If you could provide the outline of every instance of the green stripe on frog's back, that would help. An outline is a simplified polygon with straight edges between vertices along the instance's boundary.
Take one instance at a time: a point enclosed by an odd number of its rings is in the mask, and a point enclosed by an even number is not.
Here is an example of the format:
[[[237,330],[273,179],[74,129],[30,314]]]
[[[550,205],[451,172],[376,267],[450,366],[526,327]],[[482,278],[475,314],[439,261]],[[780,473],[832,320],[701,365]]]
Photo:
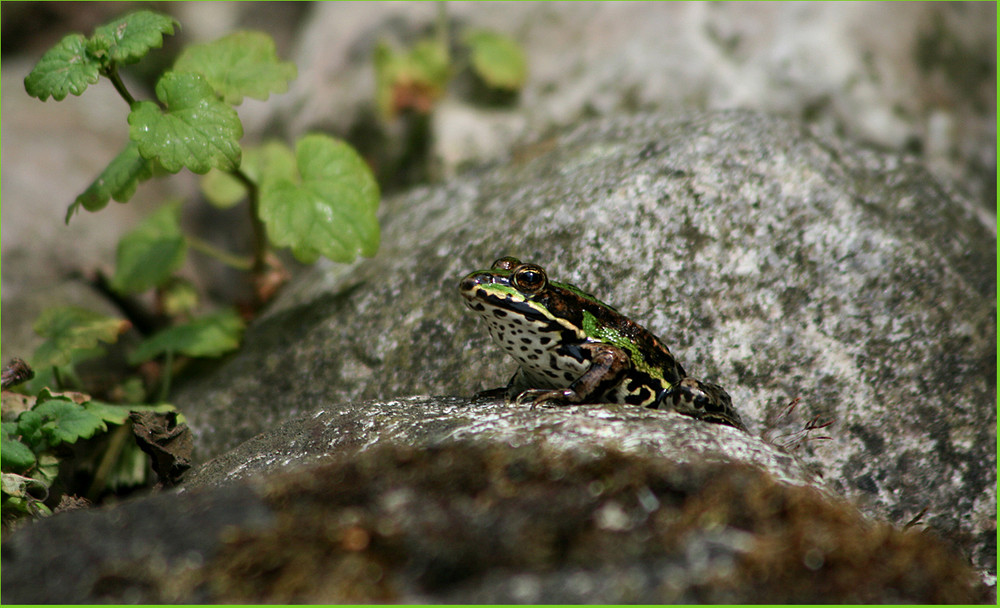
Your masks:
[[[647,374],[654,378],[664,380],[663,370],[649,364],[644,356],[641,348],[633,341],[628,339],[616,329],[600,324],[595,316],[588,311],[583,311],[583,325],[584,331],[591,339],[612,344],[628,352],[634,368]],[[667,382],[667,389],[671,383]]]
[[[663,389],[668,389],[686,376],[685,371],[666,346],[645,328],[622,315],[613,307],[572,285],[550,281],[546,293],[539,296],[546,310],[551,309],[570,320],[572,326],[582,328],[582,333],[589,341],[610,343],[624,350],[629,354],[633,368],[663,383]]]

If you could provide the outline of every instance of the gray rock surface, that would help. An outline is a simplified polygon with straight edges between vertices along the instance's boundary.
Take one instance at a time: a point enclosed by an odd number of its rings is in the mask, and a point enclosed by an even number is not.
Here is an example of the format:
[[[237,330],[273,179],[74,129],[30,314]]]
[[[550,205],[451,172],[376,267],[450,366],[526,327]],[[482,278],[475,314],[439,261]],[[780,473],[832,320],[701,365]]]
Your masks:
[[[255,530],[273,525],[274,515],[258,496],[245,486],[232,486],[223,491],[188,493],[184,495],[162,494],[99,509],[88,509],[61,513],[4,536],[2,547],[3,566],[2,600],[4,604],[143,603],[171,601],[171,585],[185,589],[183,575],[199,569],[217,551],[227,531],[236,529]],[[198,602],[198,597],[186,596],[189,602]]]
[[[175,402],[189,417],[205,460],[289,418],[325,409],[335,402],[427,394],[466,394],[503,384],[513,368],[459,303],[455,285],[461,276],[507,253],[544,264],[552,276],[585,287],[663,337],[691,374],[724,384],[751,430],[790,434],[815,415],[835,420],[830,441],[807,444],[802,455],[822,471],[831,485],[870,512],[902,524],[927,506],[926,522],[965,548],[982,568],[994,568],[995,496],[995,234],[966,199],[938,184],[915,162],[863,149],[783,120],[743,111],[682,118],[647,116],[593,122],[516,154],[511,162],[387,200],[383,208],[383,246],[376,258],[335,270],[321,264],[303,276],[247,331],[246,348],[211,375],[180,390]],[[777,418],[793,398],[800,398],[799,418]]]
[[[822,480],[787,451],[730,427],[701,422],[679,414],[630,406],[601,405],[534,408],[508,405],[497,401],[478,402],[454,398],[414,397],[390,401],[334,404],[313,414],[280,425],[203,464],[185,480],[185,488],[213,486],[304,466],[335,456],[347,457],[385,444],[430,447],[467,442],[481,442],[513,446],[531,444],[544,446],[554,451],[600,454],[610,451],[660,458],[676,463],[707,463],[736,462],[761,468],[779,482],[825,489]]]

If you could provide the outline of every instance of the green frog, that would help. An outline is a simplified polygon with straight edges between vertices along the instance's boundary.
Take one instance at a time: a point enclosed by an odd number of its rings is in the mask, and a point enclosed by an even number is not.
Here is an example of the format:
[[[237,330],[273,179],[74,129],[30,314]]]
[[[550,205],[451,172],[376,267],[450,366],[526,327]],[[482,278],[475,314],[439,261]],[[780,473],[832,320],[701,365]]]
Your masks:
[[[649,331],[591,295],[572,285],[550,281],[543,267],[504,256],[495,261],[490,269],[473,272],[460,281],[459,290],[469,308],[482,316],[494,341],[520,365],[505,389],[506,398],[517,403],[548,404],[611,403],[633,404],[656,409],[665,407],[695,418],[747,430],[732,404],[730,396],[721,386],[690,378],[664,343]]]

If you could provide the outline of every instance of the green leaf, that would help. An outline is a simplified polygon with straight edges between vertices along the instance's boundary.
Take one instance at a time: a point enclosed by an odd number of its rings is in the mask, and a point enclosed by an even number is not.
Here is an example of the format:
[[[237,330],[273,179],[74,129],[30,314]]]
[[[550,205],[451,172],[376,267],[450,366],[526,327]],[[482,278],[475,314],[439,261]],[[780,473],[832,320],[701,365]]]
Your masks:
[[[74,351],[95,348],[99,342],[112,343],[117,340],[118,335],[130,327],[130,323],[124,320],[112,318],[81,308],[69,306],[47,308],[36,320],[33,329],[39,335],[48,339],[35,350],[32,365],[37,369],[47,366],[55,366],[64,365],[72,361]]]
[[[189,281],[173,276],[168,282],[159,285],[158,294],[164,313],[171,317],[190,316],[197,307],[199,300],[197,288]]]
[[[211,204],[222,209],[233,207],[247,196],[247,190],[244,184],[230,173],[213,169],[201,177],[199,184],[202,192]],[[251,149],[245,148],[243,154],[241,169],[245,170],[250,158]]]
[[[149,478],[151,473],[149,465],[150,457],[140,448],[136,442],[132,441],[124,444],[116,462],[109,472],[107,479],[107,487],[112,490],[145,484]]]
[[[74,443],[81,438],[89,438],[99,431],[106,431],[107,427],[104,421],[93,413],[86,410],[84,406],[65,399],[51,399],[36,406],[32,411],[43,417],[42,431],[47,437],[51,445],[57,445],[62,442]]]
[[[44,422],[44,418],[32,409],[19,415],[16,421],[16,430],[9,431],[11,436],[18,436],[27,445],[31,446],[36,449],[47,447],[43,445],[44,441],[42,430],[42,426]]]
[[[296,77],[297,72],[295,64],[278,61],[274,40],[267,33],[254,31],[238,31],[213,42],[188,47],[179,56],[173,68],[177,72],[196,72],[201,74],[225,102],[232,105],[239,105],[245,96],[265,101],[271,93],[283,93],[287,91],[288,83]]]
[[[122,405],[110,404],[92,400],[84,404],[84,408],[90,413],[104,421],[116,425],[122,425],[128,418],[130,413],[134,411],[143,411],[166,412],[175,411],[175,406],[168,404],[130,404]]]
[[[98,82],[101,63],[87,53],[87,39],[82,35],[77,33],[65,36],[59,43],[46,52],[24,80],[25,88],[29,95],[44,101],[50,96],[57,101],[64,99],[68,93],[78,96],[90,85]]]
[[[164,34],[172,35],[179,24],[175,19],[166,15],[146,10],[137,10],[96,28],[90,41],[92,52],[105,51],[109,59],[115,62],[124,64],[135,63],[148,53],[150,49],[162,47]]]
[[[376,253],[379,243],[379,229],[376,213],[379,202],[379,188],[366,162],[348,144],[325,135],[313,134],[300,139],[296,148],[297,177],[291,178],[275,174],[264,174],[261,186],[260,216],[267,226],[270,239],[277,245],[291,247],[294,255],[302,262],[311,263],[320,255],[339,262],[350,262],[359,254],[368,257]]]
[[[243,157],[240,170],[255,183],[260,184],[266,176],[271,179],[282,177],[293,179],[297,173],[295,155],[287,145],[278,141],[269,141],[258,147],[251,147],[243,149]],[[201,179],[201,189],[210,202],[221,208],[231,207],[247,196],[247,190],[245,184],[230,173],[217,170],[212,170]]]
[[[451,67],[447,49],[435,39],[426,39],[416,43],[412,49],[407,51],[398,51],[383,42],[376,47],[374,61],[376,76],[376,101],[381,113],[385,117],[390,118],[402,111],[412,109],[419,113],[426,114],[430,112],[436,100],[443,94],[451,75]]]
[[[167,108],[166,113],[155,103],[147,101],[135,103],[129,115],[130,139],[138,143],[140,154],[147,159],[155,159],[167,170],[174,173],[185,167],[198,174],[203,174],[213,167],[225,170],[232,170],[240,166],[241,151],[238,141],[244,133],[237,112],[216,97],[212,88],[201,75],[193,73],[166,72],[156,84],[156,96]]]
[[[106,206],[110,198],[120,203],[125,203],[133,196],[139,183],[152,177],[152,163],[140,156],[137,142],[130,141],[122,152],[117,155],[94,182],[79,196],[69,208],[65,220],[67,224],[80,206],[91,212],[98,211]]]
[[[417,42],[410,54],[409,60],[410,68],[415,79],[425,83],[439,90],[443,91],[451,76],[451,69],[450,60],[447,48],[434,38],[429,38]]]
[[[226,310],[196,319],[188,323],[163,330],[140,343],[128,358],[130,364],[135,365],[151,359],[163,353],[169,351],[193,357],[215,357],[238,348],[244,324],[234,310]]]
[[[169,278],[184,262],[187,251],[187,243],[180,231],[179,218],[181,201],[177,201],[163,206],[122,238],[118,243],[115,274],[111,281],[111,287],[120,293],[137,293],[161,284]]]
[[[0,467],[4,471],[23,471],[34,464],[36,460],[35,455],[29,447],[9,434],[7,428],[9,423],[4,423],[4,428],[0,442]]]
[[[60,459],[48,451],[38,455],[38,461],[33,473],[36,481],[40,482],[45,487],[49,487],[58,476]]]
[[[513,39],[488,30],[470,30],[464,37],[464,43],[469,46],[473,70],[490,86],[498,89],[517,90],[523,86],[527,76],[527,63],[523,52],[520,47]]]

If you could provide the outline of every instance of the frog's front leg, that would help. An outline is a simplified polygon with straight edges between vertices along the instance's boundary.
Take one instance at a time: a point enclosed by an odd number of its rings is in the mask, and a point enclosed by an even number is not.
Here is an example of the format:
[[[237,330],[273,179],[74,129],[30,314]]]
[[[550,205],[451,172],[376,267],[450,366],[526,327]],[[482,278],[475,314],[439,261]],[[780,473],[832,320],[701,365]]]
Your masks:
[[[571,404],[588,402],[597,398],[621,379],[621,374],[631,366],[630,359],[625,351],[614,345],[603,343],[584,343],[559,349],[566,351],[557,355],[562,356],[572,356],[576,358],[590,358],[590,367],[582,375],[570,384],[568,388],[551,390],[541,389],[531,389],[521,392],[515,400],[518,405],[530,401],[533,407],[546,402],[552,402],[560,404]]]

